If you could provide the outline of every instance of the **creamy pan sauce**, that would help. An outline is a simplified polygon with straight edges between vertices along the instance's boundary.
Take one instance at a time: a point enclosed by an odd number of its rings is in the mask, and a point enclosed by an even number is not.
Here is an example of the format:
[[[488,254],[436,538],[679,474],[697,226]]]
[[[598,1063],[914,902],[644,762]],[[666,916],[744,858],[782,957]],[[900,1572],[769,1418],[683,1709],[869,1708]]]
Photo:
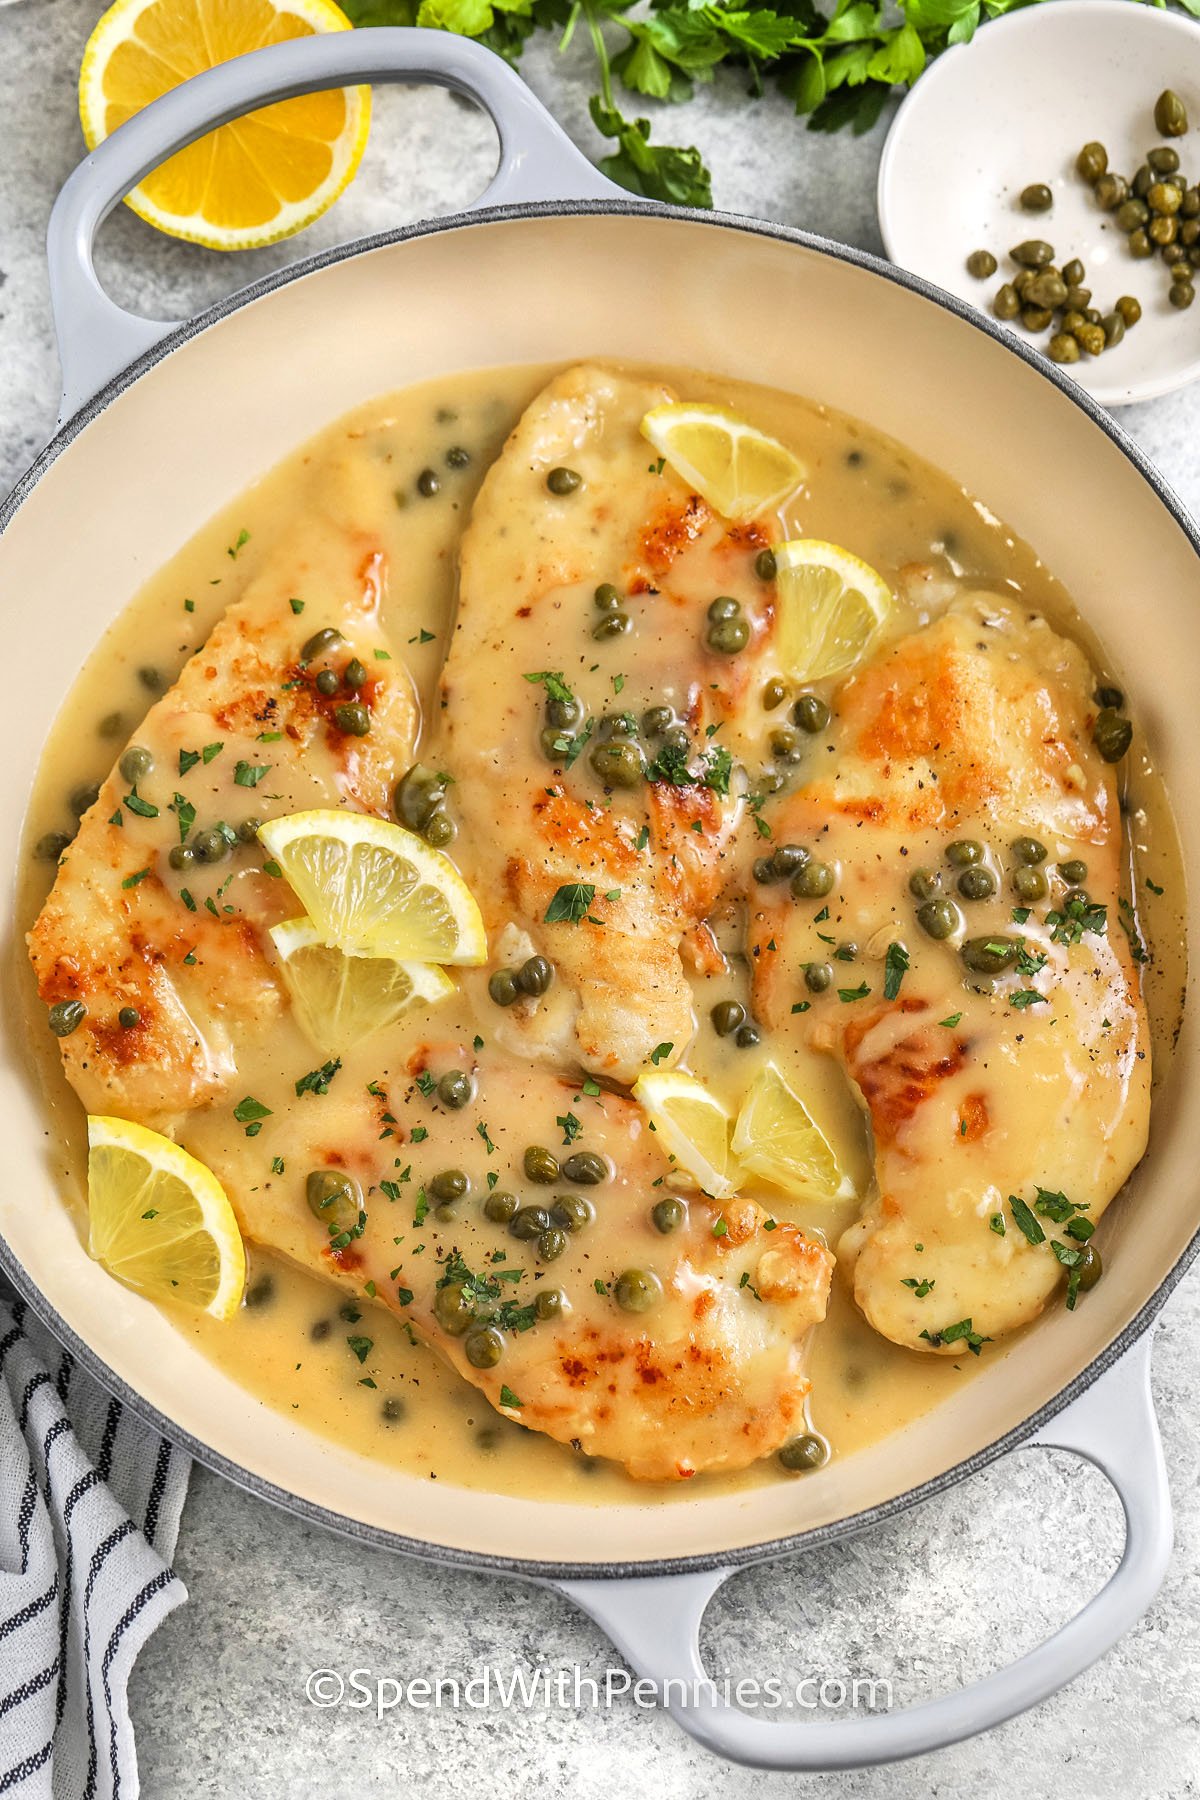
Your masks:
[[[454,600],[458,543],[480,480],[548,371],[524,369],[458,378],[376,401],[328,429],[204,530],[130,602],[85,669],[48,745],[30,812],[23,916],[33,919],[49,887],[55,864],[36,848],[48,834],[67,834],[156,695],[169,685],[232,600],[281,558],[297,530],[328,519],[332,581],[339,531],[362,531],[381,544],[392,572],[383,630],[412,672],[427,725],[435,718]],[[263,1402],[356,1449],[435,1479],[498,1491],[601,1500],[629,1496],[633,1486],[617,1466],[585,1458],[502,1417],[396,1320],[351,1290],[342,1293],[266,1251],[254,1250],[245,1306],[229,1325],[180,1313],[176,1324]],[[944,477],[862,426],[796,399],[686,373],[665,375],[689,399],[724,402],[791,446],[807,464],[810,478],[784,518],[786,533],[843,543],[881,572],[902,599],[899,631],[919,624],[929,587],[958,579],[1014,598],[1088,645],[1070,601],[1025,545]],[[978,1360],[913,1354],[871,1331],[836,1274],[829,1315],[810,1345],[811,1423],[840,1457],[904,1426],[969,1378]],[[1137,753],[1126,764],[1128,897],[1152,956],[1143,977],[1156,1053],[1170,1046],[1184,994],[1183,876],[1166,801],[1154,772]],[[834,1060],[807,1047],[800,1019],[785,1019],[762,1046],[739,1049],[701,1024],[687,1066],[735,1105],[766,1052],[785,1067],[861,1192],[870,1187],[871,1149],[861,1107]],[[401,1068],[407,1045],[467,1041],[497,1024],[478,983],[466,983],[457,999],[401,1025],[395,1043],[362,1045],[320,1104],[330,1140],[337,1138],[339,1097],[380,1078],[382,1064]],[[64,1081],[41,1007],[31,995],[30,1036],[42,1056],[61,1192],[84,1222],[82,1109]],[[182,1140],[217,1171],[249,1186],[264,1178],[270,1158],[219,1106],[189,1118]],[[247,1086],[269,1105],[316,1056],[294,1020],[282,1018],[268,1065],[247,1074]],[[835,1242],[861,1207],[777,1203],[780,1213]],[[704,1023],[715,998],[751,999],[744,957],[720,983],[696,976],[696,1012]],[[577,631],[555,624],[541,654],[547,669],[578,662]],[[493,677],[483,664],[471,699],[486,737],[494,704]],[[740,1475],[705,1478],[710,1487],[782,1478],[773,1458]],[[469,846],[450,846],[470,879]],[[1020,1354],[1019,1336],[987,1354]],[[686,1484],[659,1484],[652,1491],[667,1498]]]

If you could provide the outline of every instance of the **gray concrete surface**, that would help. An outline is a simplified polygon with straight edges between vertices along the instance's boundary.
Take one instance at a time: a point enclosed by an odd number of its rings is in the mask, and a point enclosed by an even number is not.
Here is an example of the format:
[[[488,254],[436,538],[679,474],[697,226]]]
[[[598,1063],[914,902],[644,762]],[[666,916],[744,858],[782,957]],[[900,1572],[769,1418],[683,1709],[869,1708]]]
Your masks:
[[[594,1627],[558,1597],[515,1583],[408,1563],[322,1535],[202,1471],[195,1472],[177,1559],[192,1596],[143,1655],[131,1689],[147,1800],[405,1795],[444,1800],[464,1792],[600,1800],[627,1793],[771,1800],[813,1784],[727,1767],[691,1745],[668,1720],[620,1701],[609,1710],[445,1711],[317,1709],[304,1699],[304,1679],[313,1668],[468,1675],[485,1665],[582,1669],[593,1676],[617,1662]],[[862,1675],[891,1679],[896,1705],[944,1691],[1029,1647],[1070,1614],[1116,1562],[1119,1509],[1102,1479],[1068,1458],[1031,1452],[856,1541],[736,1579],[713,1607],[706,1629],[709,1668],[739,1676]],[[1167,1584],[1139,1628],[1070,1690],[992,1735],[901,1767],[826,1778],[824,1791],[846,1797],[1004,1794],[1007,1800],[1156,1800],[1200,1789],[1200,1499],[1198,1493],[1196,1344],[1200,1335],[1200,1272],[1193,1272],[1169,1304],[1157,1335],[1154,1382],[1175,1499],[1178,1542]],[[51,198],[82,150],[73,101],[79,56],[99,0],[27,0],[0,13],[0,491],[16,478],[51,430],[58,384],[42,256]],[[163,238],[124,212],[105,228],[101,264],[114,295],[161,317],[181,315],[287,258],[400,221],[454,209],[484,186],[493,165],[495,137],[487,122],[438,91],[381,94],[364,172],[332,214],[293,243],[228,261]],[[807,135],[777,98],[750,107],[734,80],[661,119],[661,135],[700,142],[715,168],[718,205],[791,222],[878,250],[872,188],[883,126],[863,139]],[[1126,412],[1123,419],[1191,507],[1200,505],[1196,390]],[[529,78],[581,143],[596,148],[586,118],[587,66],[542,50],[529,57]]]

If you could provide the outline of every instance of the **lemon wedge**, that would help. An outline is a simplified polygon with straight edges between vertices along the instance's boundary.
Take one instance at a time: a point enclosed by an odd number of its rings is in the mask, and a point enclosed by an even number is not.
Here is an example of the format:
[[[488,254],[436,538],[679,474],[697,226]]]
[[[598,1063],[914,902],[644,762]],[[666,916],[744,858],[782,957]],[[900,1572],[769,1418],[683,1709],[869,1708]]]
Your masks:
[[[641,431],[663,458],[723,517],[740,522],[776,507],[804,481],[807,471],[790,450],[723,407],[675,402],[651,409],[641,420]]]
[[[259,830],[260,840],[280,866],[322,942],[340,950],[405,962],[479,965],[487,959],[486,935],[478,906],[452,861],[413,833],[374,816],[336,810],[316,809],[268,820]]]
[[[839,546],[813,539],[800,539],[773,546],[777,588],[776,645],[783,667],[794,680],[811,681],[841,673],[856,665],[867,654],[893,609],[894,599],[885,581],[870,566]]]
[[[318,1048],[330,1054],[343,1054],[357,1042],[394,1023],[412,1005],[422,1001],[433,1005],[455,992],[455,983],[434,965],[344,951],[324,944],[315,925],[307,918],[297,918],[271,928],[270,936],[281,961],[295,1013]]]
[[[731,1148],[743,1167],[798,1198],[832,1201],[851,1197],[855,1189],[841,1169],[832,1148],[796,1093],[791,1089],[774,1064],[768,1063],[754,1080],[741,1107],[732,1135]]]
[[[88,1187],[91,1255],[121,1281],[156,1300],[169,1299],[199,1308],[224,1321],[238,1309],[245,1283],[246,1265],[244,1248],[234,1213],[219,1181],[203,1164],[174,1142],[138,1124],[116,1117],[88,1116]]]
[[[703,1083],[680,1071],[645,1071],[633,1085],[632,1094],[650,1118],[660,1145],[674,1160],[678,1168],[693,1178],[702,1191],[720,1200],[736,1192],[736,1167],[730,1154],[730,1129],[733,1117]]]
[[[285,100],[222,126],[148,173],[127,197],[127,204],[149,224],[171,235],[224,251],[263,246],[295,233],[325,212],[355,175],[364,151],[370,122],[370,89],[358,87],[307,94]],[[187,78],[260,47],[319,33],[351,29],[351,22],[333,0],[236,0],[236,4],[212,4],[210,0],[117,0],[95,25],[85,50],[79,81],[79,118],[90,150],[132,116]]]

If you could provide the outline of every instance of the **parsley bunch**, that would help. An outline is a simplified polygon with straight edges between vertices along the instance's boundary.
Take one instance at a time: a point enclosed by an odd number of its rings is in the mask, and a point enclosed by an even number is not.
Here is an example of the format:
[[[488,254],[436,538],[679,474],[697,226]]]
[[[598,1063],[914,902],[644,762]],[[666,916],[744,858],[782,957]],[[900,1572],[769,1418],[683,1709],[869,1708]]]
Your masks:
[[[949,46],[971,40],[977,25],[1037,0],[895,0],[895,4],[876,4],[871,0],[836,0],[829,14],[810,0],[753,0],[731,5],[689,0],[602,0],[342,0],[356,25],[415,25],[438,28],[480,40],[515,65],[529,37],[538,30],[554,31],[564,51],[579,30],[587,34],[595,54],[598,92],[589,100],[593,123],[614,148],[598,164],[607,176],[643,198],[702,208],[712,207],[711,176],[697,148],[650,143],[650,121],[626,117],[616,103],[615,83],[631,94],[669,102],[685,100],[722,65],[742,72],[755,99],[774,81],[814,130],[864,132],[875,123],[892,88],[912,85],[930,60]],[[1200,16],[1200,0],[1181,0],[1188,11]]]

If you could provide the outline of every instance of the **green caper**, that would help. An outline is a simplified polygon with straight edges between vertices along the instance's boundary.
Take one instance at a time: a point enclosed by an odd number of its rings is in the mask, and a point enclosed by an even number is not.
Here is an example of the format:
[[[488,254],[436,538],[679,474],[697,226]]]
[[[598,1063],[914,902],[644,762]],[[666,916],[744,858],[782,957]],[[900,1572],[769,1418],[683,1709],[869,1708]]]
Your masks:
[[[940,878],[934,870],[922,867],[913,871],[908,880],[909,892],[920,901],[927,901],[935,898],[940,890]]]
[[[444,459],[447,467],[459,469],[469,466],[471,459],[470,452],[464,447],[456,445],[451,447],[446,451]]]
[[[1048,884],[1045,876],[1040,869],[1029,865],[1022,865],[1013,871],[1011,883],[1014,894],[1022,903],[1029,904],[1045,899],[1048,890]]]
[[[434,1309],[437,1322],[446,1333],[453,1336],[460,1336],[470,1328],[474,1321],[474,1308],[462,1283],[452,1283],[437,1289],[434,1302]]]
[[[536,1295],[533,1304],[538,1319],[544,1321],[559,1316],[566,1306],[566,1296],[560,1288],[541,1288]]]
[[[336,693],[339,687],[339,681],[335,670],[331,668],[326,668],[319,671],[315,678],[315,687],[322,696],[329,697]]]
[[[1083,312],[1076,309],[1067,309],[1060,316],[1060,335],[1065,334],[1073,335],[1077,328],[1087,322]]]
[[[486,1217],[496,1223],[509,1223],[519,1209],[519,1202],[516,1195],[508,1191],[498,1189],[488,1195],[484,1203],[483,1210]]]
[[[137,671],[137,676],[142,685],[151,693],[161,693],[166,685],[162,671],[152,666],[142,666]]]
[[[1142,163],[1135,173],[1131,186],[1133,194],[1137,197],[1144,199],[1155,182],[1157,177],[1148,160]]]
[[[687,1210],[683,1201],[673,1197],[667,1197],[658,1201],[651,1210],[651,1219],[656,1229],[664,1236],[676,1231],[685,1222]]]
[[[1052,313],[1050,308],[1046,307],[1024,306],[1021,312],[1021,322],[1026,329],[1032,332],[1041,332],[1049,326],[1052,320]]]
[[[137,1008],[130,1006],[120,1008],[118,1015],[118,1024],[123,1030],[135,1029],[141,1022],[141,1015]]]
[[[1053,261],[1054,253],[1053,246],[1044,240],[1029,239],[1015,246],[1009,251],[1013,261],[1025,268],[1036,269],[1044,267]]]
[[[1102,1277],[1103,1267],[1101,1253],[1091,1242],[1084,1247],[1076,1268],[1078,1275],[1077,1287],[1083,1291],[1091,1291]]]
[[[1125,706],[1125,696],[1123,690],[1116,686],[1108,683],[1100,683],[1094,691],[1093,698],[1099,707],[1120,710]]]
[[[1105,347],[1105,334],[1099,323],[1086,323],[1077,329],[1074,336],[1081,349],[1090,355],[1096,356],[1102,353]]]
[[[1083,146],[1076,159],[1076,170],[1083,179],[1092,185],[1107,171],[1108,163],[1107,151],[1100,142],[1091,141]]]
[[[776,847],[769,860],[774,876],[779,879],[785,879],[791,877],[810,860],[810,853],[803,845],[788,843]]]
[[[949,938],[961,925],[961,916],[953,902],[943,898],[938,898],[926,902],[917,909],[916,918],[922,930],[930,937],[939,941]]]
[[[1165,216],[1155,215],[1146,227],[1146,233],[1152,244],[1162,247],[1173,243],[1178,233],[1178,220],[1173,216]]]
[[[427,820],[422,833],[427,843],[436,848],[442,848],[452,842],[457,835],[457,827],[448,813],[442,807],[433,811]]]
[[[99,788],[98,784],[82,784],[71,791],[68,800],[71,811],[77,816],[81,818],[97,800],[99,795]]]
[[[438,1082],[436,1091],[438,1098],[443,1105],[452,1110],[460,1110],[469,1104],[474,1094],[474,1083],[469,1075],[461,1071],[450,1071],[443,1075]]]
[[[177,844],[172,847],[168,854],[168,863],[173,870],[181,872],[192,867],[196,860],[195,852],[189,845]]]
[[[800,695],[792,709],[792,716],[795,723],[801,730],[811,735],[815,735],[826,730],[831,720],[831,711],[827,703],[818,695],[810,693]]]
[[[753,865],[752,871],[755,881],[764,885],[774,883],[778,878],[771,857],[757,858]]]
[[[1094,185],[1094,192],[1098,203],[1105,211],[1114,211],[1128,196],[1129,190],[1127,181],[1119,174],[1105,173]]]
[[[761,703],[764,709],[768,711],[774,710],[786,700],[788,693],[787,685],[780,678],[773,678],[764,685],[761,695]]]
[[[1161,174],[1173,174],[1179,171],[1180,161],[1178,151],[1168,146],[1162,146],[1151,149],[1147,154],[1146,161],[1155,172]]]
[[[968,255],[966,262],[966,266],[968,273],[977,279],[987,279],[995,273],[998,265],[996,257],[988,250],[977,250]]]
[[[470,1330],[464,1341],[464,1349],[467,1360],[474,1367],[482,1369],[492,1368],[501,1360],[505,1346],[505,1339],[501,1331],[491,1326]]]
[[[593,596],[593,603],[597,610],[603,613],[613,613],[621,610],[621,595],[614,585],[610,583],[602,583],[595,590]]]
[[[41,836],[34,845],[33,853],[36,859],[56,862],[72,840],[65,832],[49,832]]]
[[[1180,226],[1178,235],[1180,247],[1191,249],[1200,241],[1200,218],[1186,217]]]
[[[637,745],[627,740],[614,740],[594,746],[590,756],[591,766],[604,785],[611,788],[632,788],[641,782],[645,774],[645,765],[642,753]]]
[[[134,785],[149,775],[154,766],[154,758],[151,750],[136,744],[131,744],[125,751],[120,759],[119,768],[122,777],[129,785]]]
[[[1153,184],[1147,193],[1146,202],[1151,212],[1155,214],[1169,216],[1178,213],[1182,204],[1183,190],[1173,182],[1158,181]]]
[[[440,490],[441,484],[439,476],[433,468],[425,467],[418,475],[416,485],[418,493],[423,497],[434,497]]]
[[[196,861],[205,864],[213,864],[222,861],[230,850],[229,841],[222,831],[215,827],[202,830],[195,834],[192,844],[193,853]]]
[[[1064,264],[1061,272],[1063,280],[1069,288],[1082,286],[1086,278],[1086,270],[1081,260],[1076,257]]]
[[[808,861],[793,877],[790,884],[791,895],[796,899],[822,898],[830,893],[835,885],[836,875],[832,866],[815,858]]]
[[[829,963],[810,963],[805,966],[805,983],[810,992],[819,993],[827,991],[832,984],[834,973]]]
[[[306,1199],[310,1210],[316,1218],[327,1225],[333,1235],[357,1228],[362,1205],[361,1189],[357,1181],[343,1170],[333,1169],[318,1169],[310,1172],[306,1179]]]
[[[537,1237],[551,1226],[552,1221],[549,1209],[541,1206],[524,1206],[517,1209],[509,1224],[510,1235],[520,1240],[529,1241]]]
[[[978,866],[966,869],[960,875],[957,882],[958,893],[965,899],[974,902],[992,897],[997,889],[994,877],[985,867]]]
[[[569,739],[564,738],[562,729],[552,725],[548,725],[541,730],[539,738],[542,751],[549,762],[559,763],[571,747]]]
[[[1040,308],[1058,308],[1065,302],[1068,291],[1067,285],[1058,274],[1047,272],[1037,278],[1034,282],[1030,283],[1027,292],[1027,299],[1029,303]]]
[[[354,657],[347,664],[342,675],[342,683],[348,690],[356,691],[365,686],[369,678],[367,669],[359,658]]]
[[[558,1181],[561,1173],[558,1159],[550,1150],[542,1146],[531,1145],[526,1148],[523,1158],[523,1166],[526,1177],[535,1183],[541,1185],[549,1185]]]
[[[1061,364],[1075,363],[1079,360],[1080,350],[1078,342],[1068,331],[1060,331],[1051,337],[1047,346],[1047,352],[1051,360]]]
[[[509,1007],[521,996],[515,973],[508,969],[500,969],[493,972],[488,981],[489,996],[496,1005],[503,1007]]]
[[[778,1451],[777,1460],[784,1469],[796,1473],[810,1472],[821,1467],[829,1460],[829,1449],[827,1443],[816,1434],[807,1433],[791,1440]]]
[[[367,707],[356,702],[338,704],[334,709],[334,722],[339,730],[350,736],[363,737],[369,733],[371,726],[371,716]]]
[[[1080,859],[1071,859],[1058,864],[1058,874],[1064,881],[1073,886],[1078,886],[1086,881],[1088,872],[1087,864]]]
[[[333,627],[324,627],[310,636],[301,648],[301,660],[306,663],[331,652],[333,648],[343,642],[342,632]]]
[[[680,723],[676,723],[667,728],[662,735],[663,748],[687,753],[690,749],[690,738],[686,726]]]
[[[744,618],[739,617],[723,620],[711,625],[707,635],[707,643],[709,648],[721,654],[730,655],[736,654],[745,649],[750,639],[750,626]]]
[[[992,309],[995,316],[1002,320],[1011,320],[1017,317],[1021,309],[1019,296],[1013,284],[1005,283],[997,291],[992,302]]]
[[[758,1045],[761,1037],[758,1027],[752,1021],[748,1021],[737,1030],[734,1039],[737,1048],[747,1049]]]
[[[574,697],[568,698],[562,696],[549,698],[546,703],[545,712],[549,725],[562,730],[576,725],[582,720],[583,710],[581,705]]]
[[[790,727],[778,727],[769,734],[768,743],[771,754],[778,762],[793,763],[799,761],[803,754],[803,742],[799,732]]]
[[[757,553],[754,563],[754,570],[759,579],[765,582],[769,582],[775,578],[777,571],[777,566],[774,552],[769,548],[764,548]],[[995,265],[993,260],[993,268],[989,273],[994,271]]]
[[[539,1261],[546,1262],[555,1260],[561,1256],[567,1245],[567,1232],[558,1226],[552,1225],[540,1233],[537,1242],[537,1254]]]
[[[944,854],[947,861],[954,867],[964,868],[978,863],[983,858],[984,848],[979,841],[966,839],[952,841],[946,846]]]
[[[556,466],[549,471],[546,478],[546,485],[549,491],[556,496],[562,497],[578,491],[582,484],[582,477],[576,470],[562,466]]]
[[[715,598],[707,607],[707,617],[710,622],[715,623],[729,620],[740,616],[742,612],[741,603],[733,596],[723,595]]]
[[[464,1198],[469,1191],[470,1185],[469,1179],[465,1172],[459,1169],[446,1169],[435,1174],[428,1183],[429,1191],[438,1201],[451,1202]]]
[[[623,635],[632,629],[632,620],[629,614],[623,611],[618,611],[604,614],[593,628],[591,636],[597,641],[606,641]]]
[[[516,983],[523,993],[532,996],[539,996],[545,993],[552,984],[554,976],[553,967],[547,959],[540,955],[534,955],[527,959],[516,972]]]
[[[1045,846],[1030,836],[1020,836],[1010,844],[1010,853],[1019,864],[1039,864],[1045,860],[1047,853]]]
[[[1131,722],[1114,709],[1105,707],[1100,710],[1093,726],[1093,741],[1101,757],[1108,763],[1115,763],[1122,759],[1130,747],[1133,731]]]
[[[64,1038],[72,1034],[79,1026],[87,1015],[87,1008],[82,1001],[74,999],[54,1003],[49,1009],[47,1019],[50,1031],[58,1038]]]
[[[746,1009],[739,1001],[729,999],[717,1003],[712,1009],[710,1016],[713,1027],[718,1035],[724,1037],[736,1031],[746,1020]]]
[[[98,722],[97,729],[98,735],[104,739],[111,739],[121,735],[124,728],[124,716],[119,712],[113,712],[106,715]]]
[[[963,961],[972,972],[987,975],[999,974],[1012,965],[1021,951],[1019,940],[998,936],[984,936],[964,941],[960,950]]]
[[[1186,134],[1189,122],[1186,106],[1177,93],[1167,88],[1159,95],[1154,107],[1154,121],[1156,129],[1163,137],[1178,137]]]
[[[1168,294],[1169,303],[1177,309],[1182,310],[1190,307],[1194,300],[1195,294],[1194,286],[1189,283],[1172,284]]]
[[[1106,346],[1110,348],[1120,343],[1125,335],[1125,322],[1118,312],[1114,311],[1102,318],[1102,327],[1105,337]]]
[[[648,1311],[662,1297],[662,1285],[657,1275],[651,1271],[633,1268],[623,1271],[614,1284],[613,1295],[619,1307],[628,1312],[641,1313]]]
[[[1185,218],[1190,219],[1200,217],[1200,187],[1193,186],[1185,188],[1181,205],[1181,211]]]
[[[555,1225],[572,1234],[582,1231],[594,1220],[595,1210],[590,1201],[580,1194],[567,1193],[556,1196],[550,1215]]]
[[[237,839],[244,844],[250,844],[255,842],[262,824],[261,818],[250,817],[240,822],[236,828]]]
[[[1115,214],[1115,222],[1120,229],[1128,234],[1146,223],[1149,217],[1149,208],[1146,202],[1136,197],[1131,197],[1118,208]]]
[[[1145,259],[1153,255],[1154,248],[1145,229],[1139,229],[1130,234],[1129,241],[1129,249],[1132,256],[1136,259]]]
[[[659,705],[647,709],[643,714],[641,720],[641,729],[644,735],[650,738],[659,737],[675,723],[675,716],[671,706]]]
[[[568,1181],[581,1185],[599,1185],[609,1177],[611,1170],[607,1159],[598,1152],[584,1150],[574,1152],[562,1163],[562,1173]]]

